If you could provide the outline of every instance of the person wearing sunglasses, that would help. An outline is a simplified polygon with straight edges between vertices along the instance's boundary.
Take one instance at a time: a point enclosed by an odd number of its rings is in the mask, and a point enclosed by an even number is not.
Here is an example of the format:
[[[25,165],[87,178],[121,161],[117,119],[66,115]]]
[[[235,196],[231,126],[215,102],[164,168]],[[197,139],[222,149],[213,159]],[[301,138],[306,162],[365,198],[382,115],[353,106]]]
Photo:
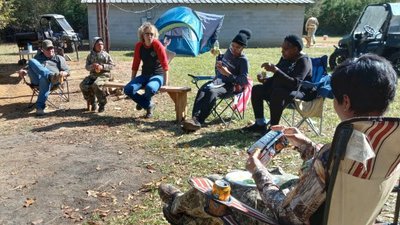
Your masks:
[[[145,119],[153,117],[155,105],[151,98],[157,93],[161,86],[168,85],[169,80],[168,69],[168,60],[165,48],[162,43],[158,40],[159,34],[157,28],[149,22],[145,22],[138,28],[138,34],[139,42],[136,43],[134,52],[134,56],[132,66],[132,71],[131,80],[124,88],[124,93],[136,103],[136,110],[146,109]],[[137,77],[137,73],[141,62],[142,62],[141,75]],[[142,88],[144,88],[144,94],[139,94],[138,91]]]

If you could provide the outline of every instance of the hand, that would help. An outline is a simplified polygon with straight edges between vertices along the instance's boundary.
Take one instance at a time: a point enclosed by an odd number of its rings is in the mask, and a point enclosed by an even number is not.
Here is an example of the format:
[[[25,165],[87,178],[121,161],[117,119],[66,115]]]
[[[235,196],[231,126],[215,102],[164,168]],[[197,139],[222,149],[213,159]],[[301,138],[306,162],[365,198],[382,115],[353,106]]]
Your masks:
[[[261,68],[263,68],[267,71],[273,72],[274,73],[278,70],[276,66],[274,64],[266,62],[267,63],[263,63],[261,66]]]
[[[59,74],[64,77],[69,75],[68,74],[66,71],[65,71],[60,71]]]
[[[19,76],[22,77],[26,75],[27,75],[27,70],[23,69],[20,69],[18,72]]]
[[[262,149],[257,149],[251,154],[249,154],[249,157],[246,164],[246,168],[249,172],[253,174],[258,168],[262,168],[263,166],[260,160],[259,161],[259,157],[261,150]]]
[[[263,74],[257,74],[257,80],[261,83],[262,83],[266,82],[267,78],[265,78],[261,75]]]
[[[293,146],[298,147],[302,146],[300,145],[310,144],[313,142],[301,132],[298,128],[294,127],[286,127],[282,125],[274,125],[276,126],[271,126],[271,129],[274,130],[279,130],[283,132],[285,136]]]
[[[216,66],[217,69],[222,75],[227,77],[231,75],[231,74],[228,69],[227,67],[223,66],[222,61],[217,61]]]
[[[93,63],[92,65],[92,69],[95,70],[96,70],[99,65],[98,63]]]

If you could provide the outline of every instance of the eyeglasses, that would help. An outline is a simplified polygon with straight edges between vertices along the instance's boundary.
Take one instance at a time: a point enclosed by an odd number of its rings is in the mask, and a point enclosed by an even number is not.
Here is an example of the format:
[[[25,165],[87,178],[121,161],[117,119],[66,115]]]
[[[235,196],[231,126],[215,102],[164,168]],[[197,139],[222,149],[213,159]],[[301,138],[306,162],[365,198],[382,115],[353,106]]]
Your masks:
[[[146,35],[150,36],[154,36],[154,33],[143,33]]]

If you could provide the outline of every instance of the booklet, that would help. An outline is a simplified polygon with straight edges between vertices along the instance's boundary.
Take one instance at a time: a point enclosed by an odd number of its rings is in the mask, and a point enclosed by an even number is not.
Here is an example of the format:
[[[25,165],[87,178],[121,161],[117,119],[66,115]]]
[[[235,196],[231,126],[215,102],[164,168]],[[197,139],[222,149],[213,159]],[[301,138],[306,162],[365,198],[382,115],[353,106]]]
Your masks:
[[[273,131],[271,130],[262,137],[251,146],[247,151],[248,154],[252,154],[256,149],[261,149],[260,155],[259,158],[261,162],[265,165],[269,162],[274,155],[279,153],[283,148],[287,147],[289,143],[282,132],[280,131]]]

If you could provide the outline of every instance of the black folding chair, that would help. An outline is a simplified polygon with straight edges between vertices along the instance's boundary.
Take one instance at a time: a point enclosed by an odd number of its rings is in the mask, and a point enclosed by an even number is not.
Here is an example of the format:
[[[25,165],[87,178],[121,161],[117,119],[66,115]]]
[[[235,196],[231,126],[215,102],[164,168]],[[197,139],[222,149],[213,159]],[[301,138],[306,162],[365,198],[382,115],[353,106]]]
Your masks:
[[[230,122],[236,119],[244,119],[245,111],[247,107],[248,102],[250,99],[251,92],[253,81],[248,77],[248,84],[241,88],[241,91],[235,92],[232,96],[232,94],[223,95],[218,98],[216,103],[212,110],[212,115],[217,118],[221,120],[226,126],[229,126]],[[205,76],[203,75],[199,76],[188,74],[192,79],[191,83],[195,84],[198,89],[200,89],[200,83],[203,81],[208,81],[212,80],[215,76]]]
[[[69,88],[68,79],[66,78],[61,80],[60,79],[60,83],[55,85],[52,85],[52,87],[50,91],[50,95],[54,94],[59,96],[62,101],[69,102],[70,98],[69,93]],[[20,76],[24,84],[25,83],[32,91],[32,93],[30,101],[28,107],[29,108],[33,107],[36,103],[32,101],[36,95],[37,97],[39,93],[39,85],[33,84],[32,84],[30,80],[25,77],[27,77],[26,73],[25,75]],[[48,104],[57,109],[59,109],[58,105],[57,107],[53,102],[51,102],[48,97],[47,102]]]

